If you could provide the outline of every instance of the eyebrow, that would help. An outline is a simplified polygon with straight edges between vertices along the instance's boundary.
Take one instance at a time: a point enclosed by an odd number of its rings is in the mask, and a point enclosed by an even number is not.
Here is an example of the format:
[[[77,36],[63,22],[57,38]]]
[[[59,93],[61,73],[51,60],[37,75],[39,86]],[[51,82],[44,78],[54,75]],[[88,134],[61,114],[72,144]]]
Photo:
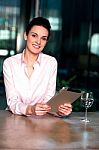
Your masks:
[[[32,35],[32,33],[38,35],[38,34],[34,32],[30,32]],[[49,38],[47,37],[49,36],[44,36],[46,35],[42,36],[43,37]]]

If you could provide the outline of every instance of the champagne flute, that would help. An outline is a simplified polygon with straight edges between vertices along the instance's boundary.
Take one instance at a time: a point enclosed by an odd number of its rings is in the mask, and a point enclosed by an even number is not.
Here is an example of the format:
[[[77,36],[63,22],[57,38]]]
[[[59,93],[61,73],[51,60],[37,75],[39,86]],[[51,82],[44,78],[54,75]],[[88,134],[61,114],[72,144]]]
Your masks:
[[[87,109],[92,106],[93,102],[94,102],[93,93],[92,92],[88,92],[82,91],[81,98],[81,102],[83,107],[85,107],[85,119],[84,119],[81,121],[88,122],[89,122],[89,119],[87,117]]]

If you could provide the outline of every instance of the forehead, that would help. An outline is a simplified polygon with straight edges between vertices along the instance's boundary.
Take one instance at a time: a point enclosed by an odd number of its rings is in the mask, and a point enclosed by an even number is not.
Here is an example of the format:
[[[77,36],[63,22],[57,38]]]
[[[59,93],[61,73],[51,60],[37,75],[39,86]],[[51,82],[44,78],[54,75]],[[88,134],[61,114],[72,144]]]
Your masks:
[[[48,31],[45,27],[36,25],[31,28],[30,32],[36,33],[36,34],[44,36],[48,36]]]

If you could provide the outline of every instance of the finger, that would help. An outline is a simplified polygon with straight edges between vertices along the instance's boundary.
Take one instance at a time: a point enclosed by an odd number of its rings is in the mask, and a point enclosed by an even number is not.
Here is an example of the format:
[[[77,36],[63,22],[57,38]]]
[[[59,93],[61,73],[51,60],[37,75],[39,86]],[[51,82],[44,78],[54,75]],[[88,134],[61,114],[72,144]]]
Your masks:
[[[60,111],[63,113],[71,113],[72,112],[72,108],[66,107],[60,107],[59,110]]]
[[[72,110],[72,106],[70,105],[66,105],[68,104],[64,105],[66,104],[62,105],[60,105],[59,108],[69,110],[71,111]]]
[[[59,107],[58,110],[61,114],[63,114],[67,115],[71,113],[72,112],[72,108],[68,108],[67,105],[65,108],[63,105]]]
[[[62,110],[58,112],[59,115],[64,116],[68,116],[71,112],[66,111],[62,111]]]
[[[64,107],[65,106],[72,108],[72,105],[68,103],[64,103]]]
[[[50,109],[51,107],[46,104],[40,104],[39,107],[45,109]]]
[[[41,104],[36,104],[36,110],[41,111],[46,110],[44,111],[49,110],[52,108],[48,106],[49,105],[43,104],[39,103]]]
[[[38,116],[44,115],[48,112],[46,111],[36,111],[36,115],[40,115]]]

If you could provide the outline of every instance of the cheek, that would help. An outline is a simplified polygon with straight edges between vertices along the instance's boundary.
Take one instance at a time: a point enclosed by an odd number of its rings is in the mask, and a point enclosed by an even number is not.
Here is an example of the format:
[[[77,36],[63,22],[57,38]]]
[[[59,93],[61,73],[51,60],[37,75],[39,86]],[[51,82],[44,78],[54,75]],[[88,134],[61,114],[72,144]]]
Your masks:
[[[45,47],[47,43],[47,42],[43,43],[42,42],[42,47]]]
[[[32,42],[33,40],[33,38],[29,37],[27,38],[27,42]]]
[[[27,39],[27,44],[28,46],[32,44],[31,43],[34,41],[30,38]]]
[[[31,36],[27,36],[27,41],[29,42],[33,41],[33,38]]]

